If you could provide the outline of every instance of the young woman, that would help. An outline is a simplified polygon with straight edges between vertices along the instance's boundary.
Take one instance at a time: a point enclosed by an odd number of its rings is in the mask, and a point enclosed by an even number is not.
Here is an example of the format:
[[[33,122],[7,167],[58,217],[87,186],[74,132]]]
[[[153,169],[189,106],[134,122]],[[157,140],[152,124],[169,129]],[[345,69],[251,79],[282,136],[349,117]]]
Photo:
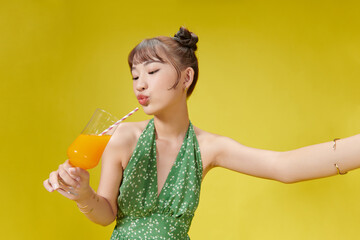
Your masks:
[[[130,52],[128,60],[133,80],[133,90],[145,113],[154,117],[148,121],[122,123],[114,132],[103,154],[100,184],[96,193],[89,185],[89,173],[85,170],[71,166],[67,160],[43,182],[45,187],[49,192],[57,191],[64,196],[76,202],[80,210],[93,222],[103,225],[118,221],[110,239],[189,239],[188,232],[195,211],[198,205],[201,183],[207,172],[214,167],[222,167],[253,176],[290,183],[345,173],[360,166],[360,135],[358,135],[284,152],[256,149],[245,146],[229,138],[204,131],[192,125],[188,115],[187,100],[194,89],[198,78],[198,62],[195,54],[198,37],[182,27],[174,37],[160,37],[144,40]]]

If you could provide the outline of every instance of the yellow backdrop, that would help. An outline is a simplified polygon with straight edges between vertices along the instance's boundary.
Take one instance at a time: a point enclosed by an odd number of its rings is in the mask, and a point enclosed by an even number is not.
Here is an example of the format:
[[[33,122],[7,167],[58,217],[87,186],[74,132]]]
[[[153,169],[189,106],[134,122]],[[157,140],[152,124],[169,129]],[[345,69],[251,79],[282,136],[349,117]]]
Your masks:
[[[109,239],[114,225],[104,227],[93,224],[79,212],[74,203],[58,194],[46,192],[41,182],[66,159],[66,149],[82,129],[95,109],[101,107],[120,117],[139,105],[132,92],[132,82],[127,63],[128,52],[144,38],[162,35],[173,36],[182,24],[199,36],[198,53],[200,68],[199,82],[189,102],[190,115],[193,124],[205,130],[230,137],[250,147],[280,151],[284,151],[331,140],[335,137],[343,138],[360,133],[360,37],[359,30],[360,18],[358,1],[259,1],[189,1],[122,1],[2,0],[0,4],[0,45],[1,175],[1,239]],[[301,240],[306,239],[359,239],[360,201],[360,170],[346,175],[288,185],[243,175],[226,169],[217,168],[209,172],[203,183],[200,202],[190,230],[191,239]],[[90,171],[92,185],[96,190],[99,179],[100,166]],[[138,121],[150,118],[140,111],[130,119]]]

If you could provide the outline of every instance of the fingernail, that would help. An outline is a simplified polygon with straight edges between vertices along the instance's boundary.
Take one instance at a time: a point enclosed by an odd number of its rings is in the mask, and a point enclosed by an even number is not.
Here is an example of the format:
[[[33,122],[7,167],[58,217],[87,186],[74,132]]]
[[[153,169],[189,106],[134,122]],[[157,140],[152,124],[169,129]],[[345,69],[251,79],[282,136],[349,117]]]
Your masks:
[[[55,183],[53,186],[54,191],[55,190],[59,188],[59,185]]]
[[[76,180],[79,181],[81,180],[80,177],[76,177]]]

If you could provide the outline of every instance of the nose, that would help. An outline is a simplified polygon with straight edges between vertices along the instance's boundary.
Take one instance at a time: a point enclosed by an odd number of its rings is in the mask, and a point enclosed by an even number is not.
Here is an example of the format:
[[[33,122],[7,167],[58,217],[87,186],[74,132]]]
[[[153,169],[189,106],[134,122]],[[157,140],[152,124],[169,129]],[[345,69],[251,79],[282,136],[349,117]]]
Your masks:
[[[139,77],[136,81],[136,90],[141,91],[145,91],[143,90],[147,89],[148,86],[145,78],[143,77]]]

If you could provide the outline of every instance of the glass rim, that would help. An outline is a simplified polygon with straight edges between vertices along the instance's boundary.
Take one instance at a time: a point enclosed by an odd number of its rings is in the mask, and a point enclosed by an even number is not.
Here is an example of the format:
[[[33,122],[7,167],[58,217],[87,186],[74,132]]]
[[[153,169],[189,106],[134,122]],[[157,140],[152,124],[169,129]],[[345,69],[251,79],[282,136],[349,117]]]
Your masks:
[[[81,132],[82,133],[84,133],[91,123],[94,123],[92,122],[96,120],[94,120],[98,114],[104,114],[108,116],[109,118],[110,116],[109,122],[110,120],[111,124],[115,123],[118,120],[117,117],[116,117],[107,111],[101,108],[96,108],[92,115],[90,119],[85,126]]]

